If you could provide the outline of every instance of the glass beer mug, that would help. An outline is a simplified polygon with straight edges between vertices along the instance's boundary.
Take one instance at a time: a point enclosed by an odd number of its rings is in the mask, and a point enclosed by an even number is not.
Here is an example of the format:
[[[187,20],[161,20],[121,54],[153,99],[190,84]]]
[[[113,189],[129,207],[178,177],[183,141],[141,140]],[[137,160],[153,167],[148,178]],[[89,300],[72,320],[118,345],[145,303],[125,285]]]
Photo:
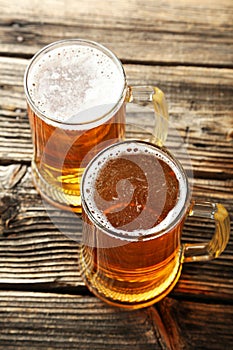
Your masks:
[[[190,261],[206,261],[219,256],[226,246],[229,239],[230,227],[229,215],[225,208],[220,204],[195,201],[191,199],[190,191],[187,176],[178,160],[166,149],[145,141],[131,139],[119,142],[106,148],[97,155],[88,165],[83,175],[81,187],[81,194],[83,209],[83,242],[80,251],[80,268],[83,279],[90,290],[101,299],[115,306],[130,308],[139,308],[148,306],[158,301],[167,295],[178,281],[183,263]],[[211,240],[207,243],[187,244],[181,244],[181,237],[184,223],[187,217],[191,216],[204,217],[215,222],[215,232]]]
[[[100,44],[86,40],[72,39],[53,43],[45,47],[34,56],[26,70],[24,84],[33,141],[34,151],[32,163],[32,174],[35,186],[43,198],[57,206],[66,209],[71,209],[77,212],[81,212],[80,191],[80,181],[84,169],[92,157],[105,147],[124,138],[126,113],[125,106],[127,102],[134,102],[144,104],[153,104],[155,113],[154,125],[154,133],[161,144],[166,139],[168,114],[164,94],[159,88],[147,86],[136,86],[132,87],[127,84],[125,73],[121,63],[112,52]]]

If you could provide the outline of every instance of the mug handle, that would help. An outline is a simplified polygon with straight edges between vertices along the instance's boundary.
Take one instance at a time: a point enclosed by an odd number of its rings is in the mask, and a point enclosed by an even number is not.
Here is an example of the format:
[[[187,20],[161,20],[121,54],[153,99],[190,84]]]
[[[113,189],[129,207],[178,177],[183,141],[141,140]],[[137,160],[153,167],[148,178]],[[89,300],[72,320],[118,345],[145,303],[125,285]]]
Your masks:
[[[207,218],[213,220],[215,223],[215,231],[211,240],[205,243],[183,244],[183,262],[206,261],[213,259],[219,256],[224,250],[229,240],[230,232],[230,220],[229,215],[227,211],[223,205],[216,203],[196,201],[197,202],[193,202],[190,210],[187,216],[193,216]]]
[[[155,138],[154,143],[160,146],[162,146],[166,140],[168,131],[168,122],[169,118],[167,105],[164,93],[158,87],[148,86],[142,86],[127,86],[126,102],[131,102],[142,105],[147,105],[152,104],[154,109],[155,115],[155,125],[154,132]]]

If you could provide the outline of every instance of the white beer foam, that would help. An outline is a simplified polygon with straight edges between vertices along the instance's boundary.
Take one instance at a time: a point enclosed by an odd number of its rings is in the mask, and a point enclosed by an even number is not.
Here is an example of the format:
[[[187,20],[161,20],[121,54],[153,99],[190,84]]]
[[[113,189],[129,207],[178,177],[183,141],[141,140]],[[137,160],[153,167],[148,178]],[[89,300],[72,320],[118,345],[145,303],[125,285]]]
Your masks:
[[[125,80],[123,70],[109,56],[98,49],[94,47],[80,44],[81,43],[70,43],[65,46],[57,47],[50,51],[38,56],[35,61],[30,67],[27,79],[28,89],[31,99],[39,111],[47,117],[60,123],[76,124],[83,123],[89,123],[106,114],[115,106],[121,97],[124,89]]]
[[[186,179],[170,158],[162,151],[152,146],[135,141],[128,141],[120,143],[111,146],[94,158],[87,168],[83,176],[82,185],[82,198],[95,220],[108,230],[112,232],[112,235],[117,234],[117,237],[128,240],[129,239],[135,239],[152,234],[159,233],[169,227],[174,221],[183,209],[187,199],[187,186]],[[179,189],[178,198],[175,206],[168,214],[162,222],[150,229],[142,229],[131,231],[127,231],[112,226],[102,211],[96,206],[94,198],[95,188],[95,183],[99,172],[110,159],[121,157],[130,154],[148,154],[152,155],[168,164],[175,174],[179,184]],[[148,179],[155,174],[149,174],[144,173]],[[155,196],[155,194],[150,192],[150,187],[149,189],[149,196]]]

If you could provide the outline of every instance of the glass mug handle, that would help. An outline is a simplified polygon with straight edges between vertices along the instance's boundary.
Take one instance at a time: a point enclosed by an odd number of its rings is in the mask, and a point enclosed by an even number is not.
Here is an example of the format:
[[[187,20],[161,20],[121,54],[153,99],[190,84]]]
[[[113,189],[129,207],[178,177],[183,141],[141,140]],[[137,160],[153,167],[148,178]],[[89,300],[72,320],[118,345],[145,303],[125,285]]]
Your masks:
[[[187,243],[183,245],[183,262],[206,261],[216,258],[223,252],[228,242],[230,234],[230,220],[229,215],[227,211],[223,205],[215,203],[197,201],[192,203],[193,204],[187,216],[193,216],[207,218],[213,220],[215,223],[215,231],[211,240],[206,243],[201,243],[187,244]]]
[[[154,136],[155,134],[155,142],[157,145],[162,146],[166,139],[168,131],[168,122],[169,118],[167,105],[164,93],[158,87],[150,86],[128,86],[127,89],[126,102],[131,102],[142,105],[147,105],[152,104],[154,109],[155,115],[156,120],[155,121]]]

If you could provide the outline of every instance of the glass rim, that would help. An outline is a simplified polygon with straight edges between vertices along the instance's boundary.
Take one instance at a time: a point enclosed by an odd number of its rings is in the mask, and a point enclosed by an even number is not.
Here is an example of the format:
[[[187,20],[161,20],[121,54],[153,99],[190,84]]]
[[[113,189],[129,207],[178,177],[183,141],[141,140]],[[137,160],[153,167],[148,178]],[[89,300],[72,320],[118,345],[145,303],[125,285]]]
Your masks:
[[[115,114],[119,110],[123,103],[126,97],[127,91],[128,85],[127,87],[126,75],[123,66],[121,62],[115,54],[109,49],[103,45],[91,40],[84,39],[78,38],[73,38],[69,39],[65,39],[53,42],[45,46],[38,51],[31,59],[25,71],[24,76],[24,90],[26,97],[27,102],[34,113],[44,121],[50,121],[57,126],[61,125],[68,126],[77,126],[90,125],[104,119],[108,116],[109,118]],[[84,46],[94,47],[99,50],[110,58],[116,65],[121,73],[124,80],[123,88],[121,92],[120,96],[117,101],[109,111],[98,117],[97,117],[90,121],[78,122],[77,123],[64,121],[60,121],[55,118],[46,115],[46,113],[42,112],[35,103],[32,99],[28,87],[28,79],[31,69],[35,63],[42,55],[47,53],[58,47],[66,46],[72,43],[76,43],[80,45],[86,45]]]
[[[146,241],[151,239],[160,237],[164,235],[171,230],[181,222],[185,215],[191,202],[190,197],[190,192],[188,179],[186,173],[178,159],[177,159],[169,152],[167,148],[163,146],[161,147],[155,144],[151,143],[147,141],[135,139],[130,139],[117,142],[107,147],[98,153],[88,164],[82,176],[80,189],[81,201],[83,210],[88,217],[94,225],[104,232],[108,234],[113,238],[131,242]],[[92,210],[87,203],[85,199],[84,188],[84,182],[88,171],[99,156],[103,154],[107,151],[121,144],[132,143],[130,142],[142,143],[154,148],[165,154],[165,156],[171,160],[178,170],[181,175],[186,187],[186,194],[183,207],[181,209],[173,219],[165,228],[155,232],[151,232],[153,228],[148,229],[150,233],[143,235],[139,235],[131,234],[130,231],[126,231],[118,229],[110,228],[105,226],[93,216]],[[121,232],[128,232],[125,235]]]

